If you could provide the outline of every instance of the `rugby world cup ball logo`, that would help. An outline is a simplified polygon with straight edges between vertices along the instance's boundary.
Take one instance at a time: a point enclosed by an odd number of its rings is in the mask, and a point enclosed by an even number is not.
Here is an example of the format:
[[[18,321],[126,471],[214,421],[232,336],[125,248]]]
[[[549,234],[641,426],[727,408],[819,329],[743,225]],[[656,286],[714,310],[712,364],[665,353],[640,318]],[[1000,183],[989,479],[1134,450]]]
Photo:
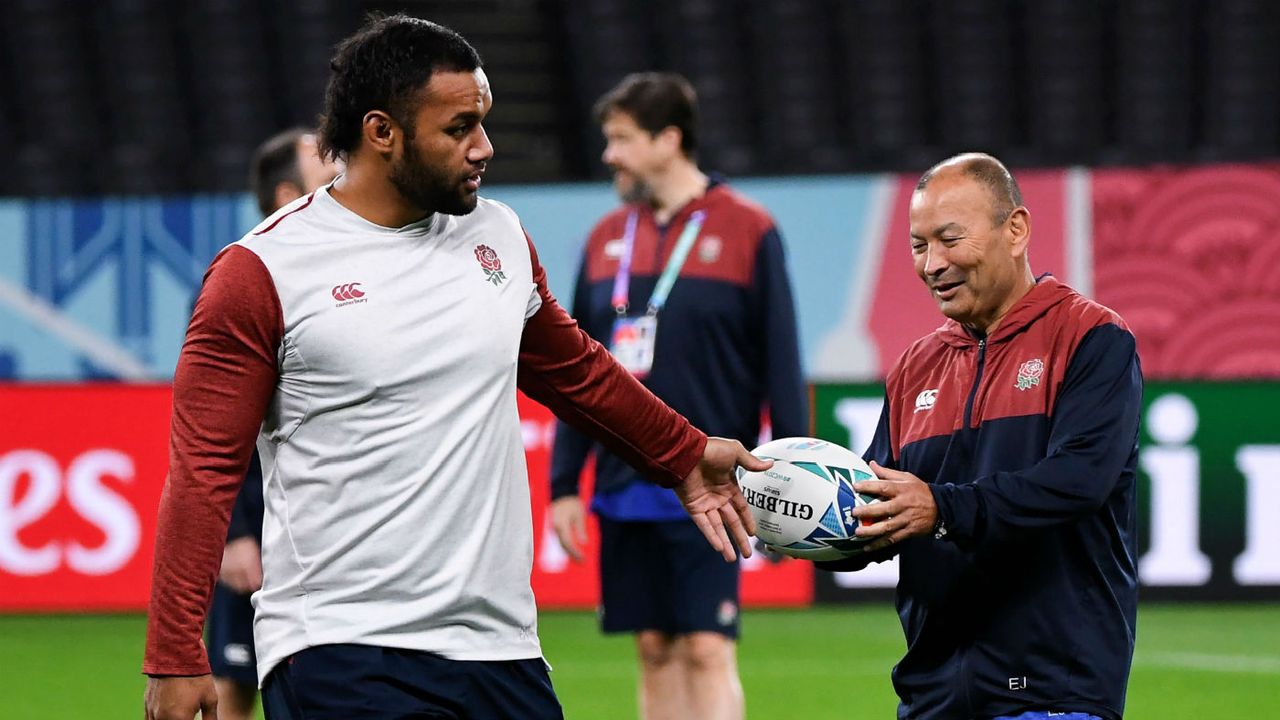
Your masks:
[[[474,251],[476,258],[485,274],[489,282],[495,285],[499,285],[506,279],[501,269],[501,262],[496,252],[492,248],[482,244],[475,247]]]
[[[1044,369],[1044,362],[1039,358],[1023,362],[1019,368],[1015,385],[1018,390],[1023,391],[1038,385]]]

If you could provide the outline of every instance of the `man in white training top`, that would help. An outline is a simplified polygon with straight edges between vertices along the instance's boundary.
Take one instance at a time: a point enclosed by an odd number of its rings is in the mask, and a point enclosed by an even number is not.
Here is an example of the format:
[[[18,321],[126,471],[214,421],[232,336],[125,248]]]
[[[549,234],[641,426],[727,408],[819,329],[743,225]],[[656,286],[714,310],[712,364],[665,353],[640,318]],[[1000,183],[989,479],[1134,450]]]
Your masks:
[[[747,555],[754,525],[732,475],[735,466],[767,468],[735,442],[708,438],[641,386],[571,320],[550,294],[534,248],[510,208],[476,196],[492,148],[481,124],[493,101],[478,54],[460,35],[431,22],[395,16],[374,21],[342,44],[333,60],[321,131],[322,152],[347,161],[347,172],[330,185],[284,207],[215,259],[206,275],[175,375],[170,469],[160,508],[145,660],[147,719],[169,720],[216,714],[216,696],[199,634],[218,569],[230,508],[256,439],[264,473],[263,588],[254,598],[259,677],[268,720],[332,718],[562,718],[540,649],[529,579],[532,562],[531,508],[516,402],[517,387],[675,491],[711,544],[732,560],[735,544]]]

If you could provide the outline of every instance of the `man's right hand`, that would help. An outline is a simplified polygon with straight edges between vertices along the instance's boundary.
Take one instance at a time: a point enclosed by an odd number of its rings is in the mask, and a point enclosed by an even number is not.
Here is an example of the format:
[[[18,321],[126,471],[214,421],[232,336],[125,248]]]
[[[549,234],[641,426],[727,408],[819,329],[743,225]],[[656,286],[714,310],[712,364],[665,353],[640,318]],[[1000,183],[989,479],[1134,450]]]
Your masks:
[[[144,698],[145,720],[192,720],[198,711],[202,720],[217,720],[217,710],[218,700],[215,685],[211,674],[195,676],[180,676],[148,677]]]
[[[561,497],[551,502],[551,520],[559,542],[568,555],[576,562],[583,562],[583,547],[587,541],[585,514],[582,501],[577,495]]]
[[[741,467],[749,471],[759,472],[772,467],[774,461],[757,458],[745,449],[739,441],[713,437],[708,439],[701,460],[683,481],[672,488],[688,513],[711,546],[721,553],[727,562],[736,562],[735,546],[744,558],[752,555],[750,539],[756,532],[755,520],[737,482],[736,468]]]
[[[241,537],[229,542],[225,545],[219,580],[239,594],[249,594],[261,589],[263,578],[261,559],[261,548],[254,537]]]

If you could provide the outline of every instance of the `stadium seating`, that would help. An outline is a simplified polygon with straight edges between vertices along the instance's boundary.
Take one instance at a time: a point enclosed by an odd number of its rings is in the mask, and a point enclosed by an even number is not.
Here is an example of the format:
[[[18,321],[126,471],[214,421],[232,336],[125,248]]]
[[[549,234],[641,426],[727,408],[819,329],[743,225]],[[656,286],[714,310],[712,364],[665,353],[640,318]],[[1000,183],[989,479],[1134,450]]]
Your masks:
[[[66,0],[0,2],[0,132],[12,147],[13,171],[0,181],[0,194],[33,196],[239,191],[253,144],[273,130],[316,120],[333,46],[371,12],[406,12],[457,28],[481,50],[499,103],[486,124],[500,156],[486,179],[498,182],[545,182],[603,177],[600,133],[589,111],[595,99],[629,71],[666,70],[687,74],[703,99],[702,165],[734,175],[918,170],[942,155],[965,148],[993,151],[1015,166],[1098,165],[1248,159],[1280,154],[1279,7],[1269,0],[971,0],[800,0],[738,3],[721,0],[340,0],[302,3],[237,0],[108,0],[86,5]]]

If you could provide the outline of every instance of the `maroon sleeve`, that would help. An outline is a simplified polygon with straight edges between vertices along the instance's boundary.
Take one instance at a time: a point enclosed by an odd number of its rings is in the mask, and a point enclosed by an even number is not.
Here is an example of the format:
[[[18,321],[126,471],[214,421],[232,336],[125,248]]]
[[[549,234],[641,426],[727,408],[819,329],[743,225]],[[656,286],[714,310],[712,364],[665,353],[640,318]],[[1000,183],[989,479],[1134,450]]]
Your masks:
[[[530,241],[533,275],[541,300],[541,307],[526,323],[521,343],[518,371],[518,387],[578,430],[588,434],[653,481],[671,487],[688,475],[700,460],[707,441],[706,436],[649,391],[613,359],[606,349],[582,331],[548,291],[545,272]]]
[[[220,566],[230,512],[250,459],[255,439],[278,380],[277,351],[283,336],[282,311],[270,273],[257,255],[241,246],[232,246],[218,256],[207,271],[179,359],[174,379],[168,475],[160,501],[143,672],[154,675],[197,675],[211,672],[201,638],[204,621]]]

